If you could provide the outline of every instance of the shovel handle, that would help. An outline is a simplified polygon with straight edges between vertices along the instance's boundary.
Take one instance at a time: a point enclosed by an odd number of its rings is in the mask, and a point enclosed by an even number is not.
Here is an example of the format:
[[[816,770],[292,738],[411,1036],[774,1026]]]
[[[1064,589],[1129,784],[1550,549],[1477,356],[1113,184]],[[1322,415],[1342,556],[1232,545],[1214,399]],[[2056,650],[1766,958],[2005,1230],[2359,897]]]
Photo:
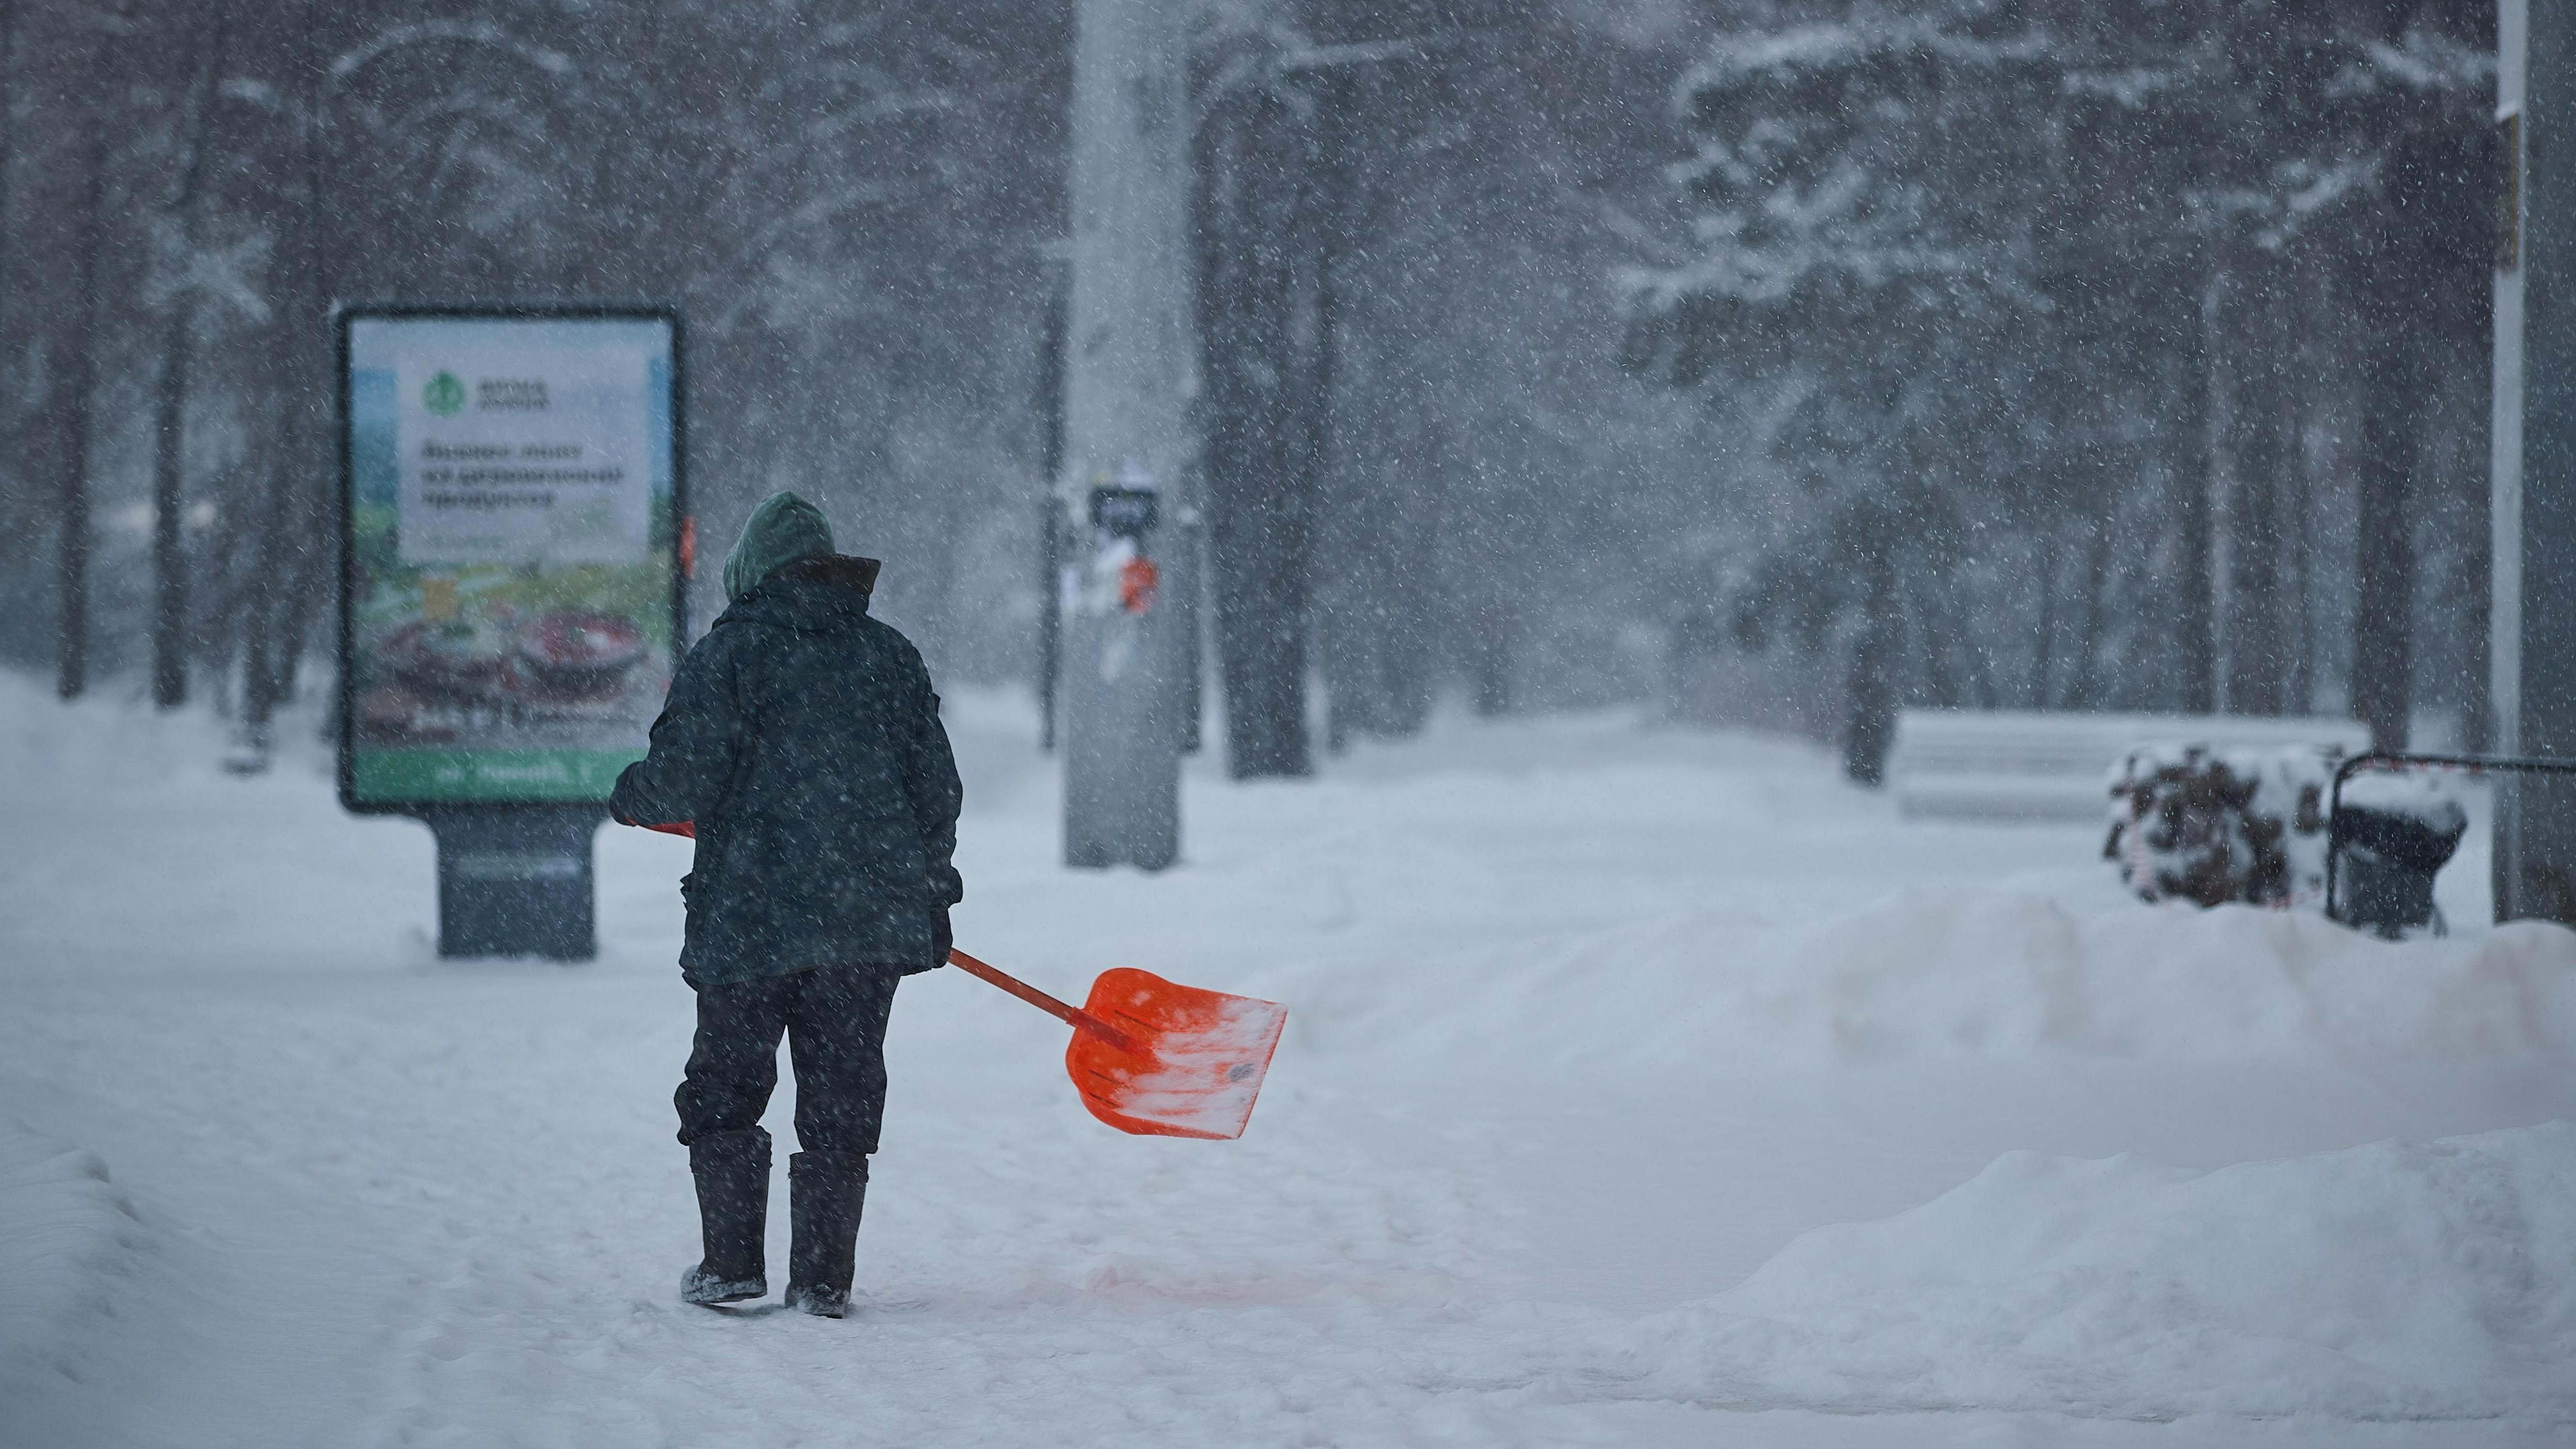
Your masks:
[[[1091,1031],[1122,1051],[1137,1054],[1138,1046],[1128,1035],[1087,1011],[1070,1005],[962,951],[951,950],[949,963],[1079,1029]]]

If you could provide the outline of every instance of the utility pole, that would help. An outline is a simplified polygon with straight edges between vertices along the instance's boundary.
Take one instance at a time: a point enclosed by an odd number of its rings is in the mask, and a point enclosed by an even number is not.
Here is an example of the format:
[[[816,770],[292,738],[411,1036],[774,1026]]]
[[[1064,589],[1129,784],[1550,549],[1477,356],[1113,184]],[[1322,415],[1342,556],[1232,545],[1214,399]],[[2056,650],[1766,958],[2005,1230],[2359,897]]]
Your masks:
[[[2498,135],[2503,187],[2496,261],[2492,499],[2493,563],[2491,666],[2497,750],[2506,755],[2576,758],[2576,593],[2576,316],[2576,146],[2576,13],[2561,5],[2502,0],[2499,16]],[[2498,785],[2493,888],[2498,919],[2535,917],[2576,925],[2576,788],[2565,776],[2508,775]]]
[[[1069,866],[1162,869],[1179,858],[1179,759],[1196,724],[1191,704],[1198,670],[1196,507],[1185,474],[1191,460],[1185,408],[1194,386],[1185,223],[1188,125],[1180,0],[1080,0],[1073,92],[1072,291],[1065,364],[1063,449],[1055,485],[1064,540],[1057,583],[1063,611],[1058,695],[1065,760],[1064,854]]]

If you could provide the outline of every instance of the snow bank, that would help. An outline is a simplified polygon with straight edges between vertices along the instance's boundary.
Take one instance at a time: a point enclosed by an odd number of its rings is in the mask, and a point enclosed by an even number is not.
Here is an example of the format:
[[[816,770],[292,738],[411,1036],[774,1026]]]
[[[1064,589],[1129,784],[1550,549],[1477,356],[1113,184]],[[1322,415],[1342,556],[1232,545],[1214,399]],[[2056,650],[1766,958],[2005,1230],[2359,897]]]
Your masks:
[[[1844,1412],[1899,1409],[2037,1409],[2152,1420],[2198,1413],[2268,1416],[2307,1413],[2368,1420],[2492,1417],[2576,1420],[2576,1127],[2561,1122],[2414,1145],[2392,1143],[2193,1173],[2125,1157],[2091,1161],[2012,1153],[1942,1198],[1881,1222],[1825,1228],[1798,1238],[1736,1291],[1621,1329],[1592,1368],[1591,1391],[1722,1405],[1817,1406]]]
[[[48,1400],[95,1377],[97,1351],[123,1305],[137,1302],[136,1280],[143,1274],[151,1243],[130,1201],[111,1183],[106,1165],[94,1154],[47,1138],[8,1118],[0,1118],[0,1442],[74,1442],[38,1436]]]
[[[1436,1055],[1501,1051],[1568,1062],[1697,1062],[1725,1067],[1835,1065],[1905,1060],[2100,1056],[2216,1061],[2303,1052],[2454,1054],[2576,1050],[2576,931],[2530,922],[2438,940],[2383,943],[2303,913],[2125,904],[2087,913],[2029,891],[1913,888],[1845,917],[1811,926],[1785,927],[1712,916],[1386,969],[1332,969],[1280,986],[1309,1048]]]

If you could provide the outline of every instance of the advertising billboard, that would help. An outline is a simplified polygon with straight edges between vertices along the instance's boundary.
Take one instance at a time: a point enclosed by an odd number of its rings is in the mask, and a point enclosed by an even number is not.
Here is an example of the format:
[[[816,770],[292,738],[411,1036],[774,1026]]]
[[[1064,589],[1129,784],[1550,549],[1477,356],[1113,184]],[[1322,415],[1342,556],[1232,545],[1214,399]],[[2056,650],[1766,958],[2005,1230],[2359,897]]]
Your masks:
[[[677,318],[659,311],[352,309],[340,313],[343,521],[341,794],[350,810],[410,813],[433,806],[601,803],[624,765],[642,756],[681,644],[688,537],[680,473]]]

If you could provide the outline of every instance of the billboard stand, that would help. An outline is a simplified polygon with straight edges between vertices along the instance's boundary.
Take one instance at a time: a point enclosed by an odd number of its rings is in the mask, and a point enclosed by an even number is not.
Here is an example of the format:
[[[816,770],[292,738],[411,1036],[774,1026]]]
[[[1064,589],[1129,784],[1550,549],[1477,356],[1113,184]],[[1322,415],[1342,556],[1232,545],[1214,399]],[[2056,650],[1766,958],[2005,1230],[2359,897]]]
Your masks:
[[[347,810],[421,818],[436,836],[440,956],[590,959],[596,950],[593,838],[619,771],[642,756],[686,636],[685,589],[690,550],[680,449],[679,318],[669,308],[365,306],[339,310],[342,521],[340,795]]]
[[[532,957],[568,961],[591,959],[596,955],[593,838],[606,813],[595,806],[499,806],[428,809],[421,813],[437,840],[438,954],[449,958]]]

